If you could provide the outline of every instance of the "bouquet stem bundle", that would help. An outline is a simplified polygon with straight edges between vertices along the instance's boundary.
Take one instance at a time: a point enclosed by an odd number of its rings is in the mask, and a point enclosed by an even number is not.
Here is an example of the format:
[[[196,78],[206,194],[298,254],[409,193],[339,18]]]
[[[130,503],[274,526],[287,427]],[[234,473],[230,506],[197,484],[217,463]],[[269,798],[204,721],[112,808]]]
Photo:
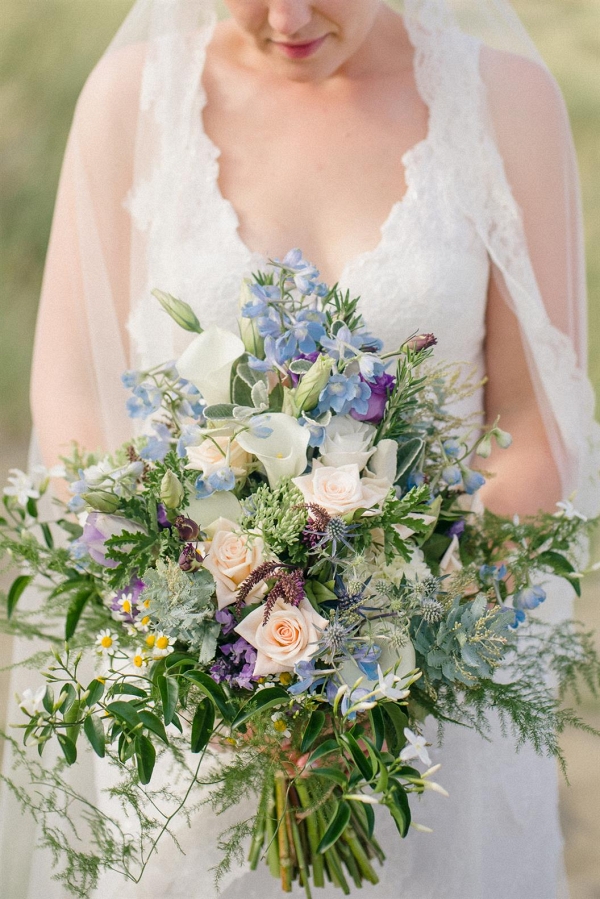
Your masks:
[[[377,885],[379,878],[372,864],[375,859],[382,864],[385,857],[379,845],[371,833],[368,818],[362,815],[360,804],[350,811],[349,821],[336,842],[337,831],[344,823],[336,814],[337,803],[330,790],[324,794],[318,777],[290,778],[283,770],[266,776],[248,857],[252,871],[258,867],[261,858],[265,858],[273,877],[280,879],[283,892],[291,892],[293,883],[297,882],[304,888],[307,899],[311,899],[311,886],[324,887],[327,880],[343,890],[344,895],[350,895],[349,879],[358,887],[362,887],[364,881]]]

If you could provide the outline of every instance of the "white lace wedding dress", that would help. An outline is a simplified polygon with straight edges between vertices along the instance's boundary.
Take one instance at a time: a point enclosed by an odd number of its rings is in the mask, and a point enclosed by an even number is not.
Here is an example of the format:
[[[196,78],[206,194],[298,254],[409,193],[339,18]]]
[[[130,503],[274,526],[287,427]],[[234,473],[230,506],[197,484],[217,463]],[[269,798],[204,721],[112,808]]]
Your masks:
[[[428,136],[403,157],[408,192],[389,212],[378,246],[347,263],[339,285],[362,297],[362,310],[373,333],[384,336],[389,348],[416,331],[432,331],[438,339],[438,357],[471,363],[483,374],[486,298],[491,256],[513,290],[517,314],[530,339],[529,350],[567,447],[574,445],[583,413],[568,400],[589,390],[576,372],[572,344],[548,322],[529,258],[518,213],[485,118],[478,42],[452,26],[440,31],[436,20],[428,30],[426,12],[408,28],[414,46],[417,84],[430,113]],[[378,815],[377,834],[388,857],[378,886],[365,886],[363,896],[387,899],[562,899],[567,895],[562,860],[555,763],[525,748],[516,753],[514,739],[495,726],[488,742],[465,728],[448,726],[442,748],[437,747],[435,728],[428,727],[434,761],[444,765],[437,777],[450,794],[449,800],[430,793],[414,804],[414,820],[434,829],[432,835],[413,831],[401,842],[387,813]],[[149,292],[157,286],[190,302],[204,327],[212,323],[235,328],[240,278],[265,265],[265,259],[249,251],[239,236],[236,213],[218,187],[218,151],[201,128],[202,95],[196,75],[181,100],[179,132],[163,143],[158,168],[139,178],[128,204],[145,253],[143,278],[135,285],[130,330],[137,362],[144,368],[176,357],[189,337],[170,326]],[[177,832],[183,856],[166,836],[139,886],[113,874],[104,875],[93,899],[214,899],[211,867],[218,863],[217,835],[245,812],[216,817],[207,806],[187,826],[183,820]],[[141,109],[151,112],[154,123],[170,114],[168,86],[160,77],[162,55],[178,59],[174,77],[185,79],[185,58],[200,68],[213,27],[211,23],[194,37],[193,49],[166,38],[154,48],[156,66],[148,65],[142,86]],[[224,879],[222,899],[273,899],[282,895],[278,884],[262,866],[257,872],[234,870]],[[9,899],[60,899],[67,894],[49,879],[48,857],[34,856],[24,893]],[[557,591],[545,604],[544,614],[555,619],[570,615],[570,597]],[[332,887],[315,892],[315,899],[341,895]],[[467,402],[471,412],[482,406],[480,392]],[[97,789],[101,791],[104,775],[96,763]]]
[[[434,828],[434,834],[412,833],[401,842],[387,813],[378,815],[378,829],[387,857],[378,887],[366,886],[362,894],[387,899],[552,899],[563,895],[562,844],[558,820],[556,768],[553,761],[537,757],[529,748],[516,753],[513,737],[504,738],[497,727],[489,743],[464,728],[448,727],[443,747],[432,751],[433,760],[444,764],[438,778],[451,795],[448,800],[431,793],[415,804],[414,820]],[[486,296],[490,266],[488,253],[473,221],[463,212],[464,198],[457,197],[453,174],[444,164],[447,144],[459,133],[456,103],[448,104],[435,78],[422,31],[411,32],[420,57],[417,70],[419,86],[431,110],[427,137],[403,156],[408,192],[393,207],[382,229],[379,245],[349,262],[340,277],[340,287],[362,297],[362,308],[370,329],[392,348],[415,331],[432,331],[438,339],[438,358],[472,363],[482,375]],[[218,188],[218,151],[200,127],[191,135],[199,150],[177,181],[189,199],[178,207],[179,220],[161,224],[161,239],[154,242],[148,283],[168,285],[171,291],[191,302],[204,327],[213,323],[235,329],[240,278],[265,265],[266,259],[249,251],[240,238],[236,212]],[[223,820],[205,810],[179,835],[187,855],[181,856],[166,840],[139,889],[110,880],[97,893],[98,899],[125,897],[213,897],[209,868],[219,859],[214,837],[237,819],[234,813]],[[488,151],[469,102],[476,103],[479,44],[458,32],[436,43],[436,54],[445,54],[444,77],[459,77],[466,87],[461,99],[462,141],[479,152]],[[144,365],[176,355],[185,336],[164,328],[164,314],[143,300],[132,318],[131,331]],[[282,895],[278,884],[263,867],[256,872],[234,873],[225,881],[222,899],[270,899]],[[152,183],[132,197],[131,208],[140,228],[154,227]],[[340,895],[333,887],[314,893],[324,899]],[[472,412],[481,406],[481,392],[467,402]],[[427,729],[435,745],[435,728]]]

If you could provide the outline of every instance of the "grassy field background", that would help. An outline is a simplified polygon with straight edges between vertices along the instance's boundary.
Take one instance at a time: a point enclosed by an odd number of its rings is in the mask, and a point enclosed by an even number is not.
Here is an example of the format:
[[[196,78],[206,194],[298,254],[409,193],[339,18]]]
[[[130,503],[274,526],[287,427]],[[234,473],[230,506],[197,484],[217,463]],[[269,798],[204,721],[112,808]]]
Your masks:
[[[76,98],[87,75],[132,4],[127,0],[3,0],[0,15],[0,294],[0,482],[11,465],[24,466],[30,426],[27,395],[34,325],[43,265],[61,159]],[[586,227],[589,289],[591,376],[600,395],[600,2],[596,0],[518,0],[514,3],[563,89],[571,117],[581,170]],[[571,786],[562,790],[561,801],[572,899],[600,899],[600,744],[588,736],[565,734],[564,745],[569,764]],[[578,615],[600,631],[600,581],[590,582],[577,609]],[[600,727],[600,707],[590,697],[584,701],[588,720]],[[0,641],[0,658],[6,663],[10,646],[5,638]],[[7,684],[0,673],[0,704]]]

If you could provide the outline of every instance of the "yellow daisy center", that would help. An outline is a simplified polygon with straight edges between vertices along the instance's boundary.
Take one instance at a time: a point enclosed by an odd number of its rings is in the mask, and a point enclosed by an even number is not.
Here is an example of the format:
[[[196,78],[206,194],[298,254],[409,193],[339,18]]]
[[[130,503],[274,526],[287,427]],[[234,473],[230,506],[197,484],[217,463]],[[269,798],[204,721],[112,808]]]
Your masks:
[[[150,622],[150,617],[148,616],[144,616],[141,620],[141,622],[140,622],[143,626],[147,626]]]
[[[156,641],[156,647],[159,649],[166,649],[169,645],[169,638],[165,636],[160,636]]]
[[[113,640],[111,636],[109,635],[104,635],[101,639],[101,646],[104,648],[110,648],[113,644]]]
[[[142,667],[144,662],[144,657],[140,654],[138,654],[133,657],[133,664],[137,667]]]
[[[122,604],[122,608],[123,612],[128,613],[130,613],[132,608],[131,603],[129,600],[125,599]]]
[[[155,635],[153,634],[148,634],[145,640],[146,644],[150,647],[153,647],[155,643],[156,639]]]
[[[286,724],[285,720],[281,719],[279,719],[274,722],[274,727],[275,731],[281,733],[285,731],[286,729]]]

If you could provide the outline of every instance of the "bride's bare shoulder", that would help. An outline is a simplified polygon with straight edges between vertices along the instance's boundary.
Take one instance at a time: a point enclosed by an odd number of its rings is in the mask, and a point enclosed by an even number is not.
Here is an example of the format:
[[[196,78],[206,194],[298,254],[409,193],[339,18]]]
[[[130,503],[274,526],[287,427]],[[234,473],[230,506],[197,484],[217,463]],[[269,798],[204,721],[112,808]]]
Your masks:
[[[539,178],[542,168],[549,169],[554,155],[557,165],[569,131],[565,104],[558,86],[550,72],[542,64],[519,55],[483,46],[480,58],[480,71],[485,86],[495,137],[513,188],[526,187],[528,180]],[[545,166],[539,165],[543,159]]]
[[[75,112],[74,123],[82,137],[88,144],[99,139],[104,145],[109,137],[119,136],[119,142],[122,148],[126,146],[129,138],[134,139],[140,101],[144,64],[148,50],[148,44],[140,42],[109,51],[101,58],[88,77],[79,96]]]

